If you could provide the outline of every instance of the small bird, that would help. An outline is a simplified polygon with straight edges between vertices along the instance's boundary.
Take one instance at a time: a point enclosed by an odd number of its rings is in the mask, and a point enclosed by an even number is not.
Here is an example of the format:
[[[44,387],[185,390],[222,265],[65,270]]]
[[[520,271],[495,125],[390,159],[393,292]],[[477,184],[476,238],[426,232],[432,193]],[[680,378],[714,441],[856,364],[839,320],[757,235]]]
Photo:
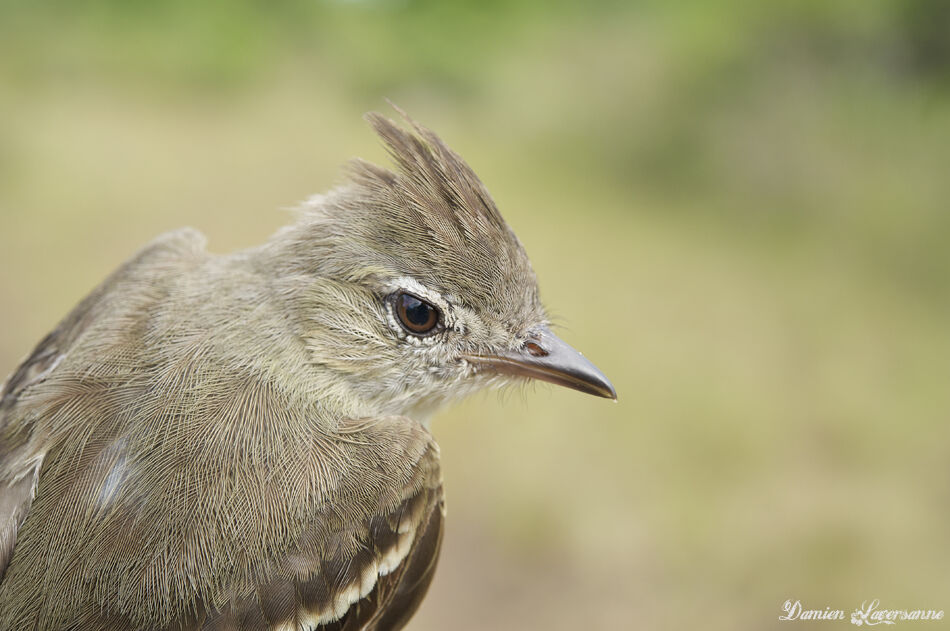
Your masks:
[[[616,400],[614,388],[596,367],[551,332],[528,257],[478,177],[439,137],[401,112],[403,125],[375,113],[366,115],[396,164],[394,171],[355,159],[344,184],[303,204],[296,219],[261,246],[223,256],[208,254],[202,234],[188,228],[160,236],[109,276],[45,338],[0,388],[0,630],[73,631],[184,630],[392,630],[404,627],[431,583],[442,539],[444,508],[438,447],[428,429],[428,419],[439,406],[481,388],[537,379]]]

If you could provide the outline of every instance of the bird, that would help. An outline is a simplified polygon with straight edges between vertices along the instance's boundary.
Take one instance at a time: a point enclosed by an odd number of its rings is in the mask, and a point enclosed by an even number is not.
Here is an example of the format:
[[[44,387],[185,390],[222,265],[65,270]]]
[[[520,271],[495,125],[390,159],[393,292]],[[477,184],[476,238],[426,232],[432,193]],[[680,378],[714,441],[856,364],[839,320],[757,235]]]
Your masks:
[[[0,631],[393,630],[402,628],[416,611],[432,580],[443,536],[445,511],[439,449],[429,429],[434,411],[476,390],[541,380],[616,401],[615,387],[591,362],[553,333],[528,256],[478,176],[440,137],[398,109],[400,122],[375,112],[365,115],[394,163],[387,168],[354,158],[339,185],[302,203],[292,221],[259,246],[223,255],[208,253],[204,235],[189,227],[161,235],[123,264],[76,306],[12,373],[0,388]]]

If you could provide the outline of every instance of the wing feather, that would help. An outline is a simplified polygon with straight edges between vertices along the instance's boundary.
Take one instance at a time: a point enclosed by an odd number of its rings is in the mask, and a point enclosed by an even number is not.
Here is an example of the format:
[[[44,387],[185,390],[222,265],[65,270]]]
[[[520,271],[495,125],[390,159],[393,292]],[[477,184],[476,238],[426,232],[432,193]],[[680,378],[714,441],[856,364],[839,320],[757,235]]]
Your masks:
[[[229,603],[219,611],[209,613],[203,630],[229,629],[227,621],[239,619],[242,625],[259,611],[272,629],[318,631],[388,631],[402,628],[418,607],[432,579],[440,547],[444,509],[437,448],[433,443],[414,468],[414,479],[400,491],[405,498],[393,509],[376,513],[348,525],[346,532],[336,533],[314,548],[312,537],[303,535],[299,546],[285,557],[279,577],[257,587],[253,596]]]
[[[46,450],[45,437],[31,425],[11,422],[22,397],[41,384],[53,373],[103,305],[104,298],[110,295],[115,287],[141,267],[169,255],[177,257],[186,252],[197,253],[204,247],[204,237],[194,230],[184,229],[160,237],[117,270],[78,305],[70,313],[55,329],[42,340],[0,387],[0,582],[14,553],[17,534],[29,511],[34,498]]]
[[[437,446],[425,427],[405,417],[316,420],[311,405],[293,397],[294,391],[248,365],[211,365],[215,352],[203,330],[180,330],[174,317],[154,307],[165,299],[185,300],[190,270],[205,260],[201,235],[187,230],[160,239],[119,269],[75,309],[33,352],[0,391],[0,630],[27,628],[77,631],[155,629],[171,631],[278,629],[392,630],[400,628],[417,607],[431,579],[441,540],[443,505]],[[198,304],[207,299],[200,293],[186,296]]]

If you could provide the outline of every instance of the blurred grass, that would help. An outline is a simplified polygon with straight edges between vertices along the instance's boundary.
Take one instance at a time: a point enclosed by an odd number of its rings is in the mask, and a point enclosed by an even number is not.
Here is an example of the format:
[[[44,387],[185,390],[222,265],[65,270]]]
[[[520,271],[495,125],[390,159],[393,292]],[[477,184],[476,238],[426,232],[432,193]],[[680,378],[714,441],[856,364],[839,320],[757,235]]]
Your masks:
[[[622,398],[617,406],[541,386],[515,397],[478,396],[437,419],[451,512],[445,551],[433,590],[412,629],[775,628],[785,599],[849,610],[874,597],[893,608],[948,608],[950,413],[950,263],[947,165],[950,161],[950,12],[940,0],[861,2],[521,2],[116,2],[4,2],[0,11],[0,365],[5,372],[117,263],[161,231],[192,224],[209,235],[213,251],[256,244],[288,218],[278,210],[338,181],[338,165],[351,155],[386,160],[359,114],[392,99],[445,137],[478,170],[531,254],[548,304],[565,325],[564,335],[610,374]]]

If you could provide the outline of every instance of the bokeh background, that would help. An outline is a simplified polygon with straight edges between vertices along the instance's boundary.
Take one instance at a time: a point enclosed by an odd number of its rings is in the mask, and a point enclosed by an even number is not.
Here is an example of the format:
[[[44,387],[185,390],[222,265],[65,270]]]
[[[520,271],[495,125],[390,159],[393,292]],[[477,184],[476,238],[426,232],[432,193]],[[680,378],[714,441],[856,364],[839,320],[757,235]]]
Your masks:
[[[436,418],[449,500],[448,532],[435,585],[410,629],[784,629],[809,623],[778,622],[785,599],[849,612],[873,597],[889,608],[950,608],[950,4],[937,0],[611,2],[379,0],[5,1],[0,4],[0,368],[4,374],[105,274],[158,233],[187,224],[203,230],[218,253],[258,243],[290,218],[282,209],[339,181],[341,164],[352,155],[385,162],[385,155],[360,115],[393,100],[440,134],[478,170],[534,260],[543,294],[567,338],[614,379],[621,400],[616,404],[541,385],[516,394],[479,396]]]

